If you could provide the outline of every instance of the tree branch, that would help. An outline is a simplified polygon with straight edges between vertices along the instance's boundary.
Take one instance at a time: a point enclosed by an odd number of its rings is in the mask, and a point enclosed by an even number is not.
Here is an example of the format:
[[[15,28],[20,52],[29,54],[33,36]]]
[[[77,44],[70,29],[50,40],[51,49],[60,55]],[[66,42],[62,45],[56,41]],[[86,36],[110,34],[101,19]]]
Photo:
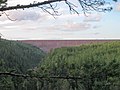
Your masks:
[[[74,80],[79,79],[83,79],[81,77],[67,76],[36,76],[32,75],[34,76],[30,75],[18,74],[7,72],[0,72],[0,76],[6,76],[19,77],[28,78],[32,78],[45,79],[72,79]]]
[[[31,3],[27,5],[21,5],[19,4],[15,6],[11,6],[7,7],[8,6],[4,7],[1,7],[0,10],[1,11],[15,10],[19,9],[23,9],[27,8],[36,7],[43,5],[45,5],[49,4],[50,6],[51,3],[64,1],[69,7],[71,11],[73,11],[77,13],[79,13],[72,7],[77,7],[75,5],[71,3],[67,0],[47,0],[49,1],[38,2],[31,4],[33,3]],[[84,12],[85,11],[86,12],[91,10],[98,11],[107,11],[113,9],[109,7],[110,8],[105,8],[105,10],[102,6],[108,3],[103,0],[78,0],[78,1],[80,4]]]
[[[32,4],[26,5],[19,5],[19,4],[16,6],[12,6],[8,7],[0,8],[0,11],[5,11],[12,10],[23,9],[27,8],[36,7],[43,5],[50,4],[51,3],[64,1],[66,0],[47,0],[49,1],[40,2]]]
[[[12,10],[24,9],[23,10],[26,8],[30,8],[35,7],[41,8],[43,11],[48,13],[54,17],[54,16],[58,16],[59,15],[57,10],[56,7],[53,7],[52,3],[59,2],[65,1],[63,2],[68,5],[70,12],[71,13],[75,13],[79,14],[79,13],[76,9],[77,6],[70,2],[68,1],[70,0],[47,0],[49,1],[37,2],[31,3],[27,5],[21,5],[19,4],[15,6],[5,6],[0,8],[1,13],[2,12]],[[85,15],[87,14],[85,13],[91,13],[88,11],[93,11],[102,12],[111,11],[112,9],[112,7],[108,5],[110,5],[110,3],[109,3],[104,0],[78,0],[78,3],[80,3],[80,5]],[[45,7],[48,7],[46,8],[42,5],[50,5]],[[9,20],[10,18],[4,13],[1,14],[5,14],[8,18]],[[50,12],[49,10],[50,9],[54,12]],[[118,0],[112,0],[116,2]],[[102,7],[106,5],[108,7]]]

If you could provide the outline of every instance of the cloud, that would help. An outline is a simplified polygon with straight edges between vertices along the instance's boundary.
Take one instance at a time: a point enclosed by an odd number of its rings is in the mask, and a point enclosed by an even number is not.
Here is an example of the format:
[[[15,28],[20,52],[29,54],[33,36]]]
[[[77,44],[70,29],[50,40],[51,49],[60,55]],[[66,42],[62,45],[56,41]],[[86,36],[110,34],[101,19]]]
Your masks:
[[[119,2],[116,7],[116,10],[119,11],[120,11],[120,2]]]
[[[74,23],[70,23],[63,25],[63,28],[70,30],[86,30],[90,28],[90,24],[84,23],[76,23],[72,22]]]
[[[14,5],[21,4],[21,5],[33,3],[34,1],[38,2],[42,2],[46,0],[9,0],[7,1],[8,5],[9,6],[13,6]]]
[[[74,22],[70,22],[65,24],[60,25],[56,25],[48,27],[48,30],[55,30],[68,31],[75,31],[86,30],[91,28],[91,24],[85,23],[78,23]]]
[[[91,28],[96,29],[101,27],[99,25],[95,25]]]
[[[97,33],[92,33],[95,35],[99,35],[101,33],[95,32]]]
[[[73,18],[76,19],[74,18],[78,18],[82,20],[82,19],[84,16],[84,14],[78,14],[80,15],[76,14],[71,14],[67,13],[69,14],[63,14],[58,17],[58,18],[63,19],[69,19],[69,20]]]
[[[42,17],[41,16],[39,13],[38,13],[34,11],[27,11],[29,10],[21,11],[22,10],[18,11],[20,10],[17,11],[9,12],[9,17],[12,18],[16,19],[17,21],[26,20],[37,20]]]
[[[98,22],[102,19],[102,15],[100,14],[90,14],[90,15],[85,17],[84,20],[84,22]]]

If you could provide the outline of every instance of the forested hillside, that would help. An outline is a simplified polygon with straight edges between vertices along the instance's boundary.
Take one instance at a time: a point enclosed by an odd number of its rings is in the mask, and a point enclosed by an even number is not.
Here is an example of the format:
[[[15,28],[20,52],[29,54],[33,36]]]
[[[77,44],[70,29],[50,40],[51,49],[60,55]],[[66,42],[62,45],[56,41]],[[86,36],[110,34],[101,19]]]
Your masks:
[[[69,47],[59,48],[53,50],[44,57],[45,54],[39,49],[35,47],[29,45],[14,41],[1,40],[0,43],[0,51],[1,55],[0,68],[0,72],[12,71],[13,69],[17,70],[15,72],[13,71],[13,75],[4,75],[4,74],[0,76],[0,90],[120,90],[120,42],[118,41],[101,43],[91,44],[82,45],[73,47]],[[23,75],[21,76],[15,76],[14,74],[21,73],[22,71]],[[7,52],[6,56],[3,54]],[[38,59],[35,58],[40,58]],[[29,68],[34,68],[32,69]]]
[[[29,72],[31,68],[32,69],[34,68],[38,65],[45,55],[45,53],[41,50],[38,48],[37,47],[26,44],[20,42],[14,41],[5,40],[1,39],[0,42],[0,73],[3,72],[1,73],[7,72],[11,73],[15,73],[19,74],[17,73],[25,74]],[[23,86],[24,79],[19,77],[3,76],[4,75],[0,76],[0,90],[21,90],[25,89],[23,88],[24,84]]]
[[[22,42],[13,41],[5,40],[1,39],[0,42],[0,62],[4,63],[5,68],[13,71],[14,69],[14,72],[20,73],[24,73],[28,70],[26,69],[30,69],[36,67],[36,66],[41,60],[44,57],[45,53],[43,51],[36,47],[26,44],[20,43]]]
[[[73,78],[75,79],[50,79],[49,81],[43,82],[45,86],[41,87],[45,90],[87,90],[120,90],[120,43],[119,41],[117,42],[111,42],[98,44],[94,44],[82,45],[78,47],[70,47],[60,48],[56,49],[49,53],[45,60],[40,64],[38,69],[36,70],[37,74],[37,75],[44,76],[56,76],[63,77],[61,76],[72,77],[79,77],[79,79]]]

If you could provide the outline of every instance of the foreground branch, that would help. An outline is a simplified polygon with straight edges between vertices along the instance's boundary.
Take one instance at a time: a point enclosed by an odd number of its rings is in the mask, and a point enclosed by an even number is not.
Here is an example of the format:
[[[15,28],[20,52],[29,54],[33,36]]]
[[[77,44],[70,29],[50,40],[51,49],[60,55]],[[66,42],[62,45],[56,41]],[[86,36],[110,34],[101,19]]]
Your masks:
[[[65,0],[47,0],[49,1],[40,2],[32,4],[26,5],[19,5],[19,4],[16,6],[12,6],[8,7],[0,8],[0,11],[4,11],[13,10],[22,9],[34,7],[38,7],[39,6],[48,4],[56,2],[67,1]]]
[[[55,16],[59,16],[58,9],[56,9],[57,5],[56,6],[52,5],[52,3],[59,2],[65,1],[63,2],[68,5],[70,12],[71,13],[75,13],[79,14],[79,12],[75,9],[79,6],[77,6],[74,4],[70,2],[68,1],[70,0],[46,0],[48,1],[38,2],[34,2],[27,5],[21,5],[19,4],[15,6],[5,6],[0,8],[0,10],[2,13],[1,12],[0,17],[3,13],[4,14],[8,17],[7,18],[11,20],[8,15],[6,15],[5,11],[14,10],[22,9],[24,10],[26,8],[38,7],[39,8],[43,10],[43,11],[48,13],[54,17]],[[110,5],[110,3],[105,1],[106,0],[78,0],[78,4],[79,3],[81,7],[83,12],[84,12],[85,16],[87,13],[91,13],[88,11],[93,11],[102,12],[111,11],[113,9]],[[116,2],[118,0],[112,0]],[[48,5],[49,6],[44,6],[44,5]],[[51,8],[52,12],[50,10]],[[106,7],[103,7],[104,6]]]
[[[51,3],[64,1],[69,7],[70,11],[75,11],[73,12],[79,13],[73,8],[76,7],[75,5],[71,3],[67,0],[47,0],[49,1],[38,2],[31,4],[33,3],[31,3],[27,5],[21,5],[19,4],[15,6],[11,6],[7,7],[8,6],[4,7],[2,7],[1,6],[0,11],[4,11],[13,10],[22,9],[34,7],[38,7],[42,5],[46,5],[49,4],[50,6]],[[82,8],[84,12],[91,11],[92,10],[101,12],[102,11],[109,11],[113,9],[110,7],[105,8],[101,7],[103,6],[108,3],[103,0],[79,0],[77,1],[81,4],[80,5]]]
[[[77,77],[69,76],[34,76],[30,75],[18,74],[7,72],[0,72],[0,76],[6,76],[19,77],[28,78],[32,78],[45,79],[75,79],[73,80],[79,79],[83,79],[81,77]]]

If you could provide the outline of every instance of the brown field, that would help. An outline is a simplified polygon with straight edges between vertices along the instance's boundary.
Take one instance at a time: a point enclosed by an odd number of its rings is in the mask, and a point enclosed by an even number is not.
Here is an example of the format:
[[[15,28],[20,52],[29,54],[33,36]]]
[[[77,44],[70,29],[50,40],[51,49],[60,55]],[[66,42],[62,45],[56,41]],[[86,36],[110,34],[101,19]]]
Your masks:
[[[42,49],[43,51],[48,52],[53,49],[56,48],[65,47],[74,46],[78,46],[82,44],[98,43],[104,42],[117,41],[115,40],[22,40],[21,42],[29,44],[33,44],[31,45],[36,46]]]

